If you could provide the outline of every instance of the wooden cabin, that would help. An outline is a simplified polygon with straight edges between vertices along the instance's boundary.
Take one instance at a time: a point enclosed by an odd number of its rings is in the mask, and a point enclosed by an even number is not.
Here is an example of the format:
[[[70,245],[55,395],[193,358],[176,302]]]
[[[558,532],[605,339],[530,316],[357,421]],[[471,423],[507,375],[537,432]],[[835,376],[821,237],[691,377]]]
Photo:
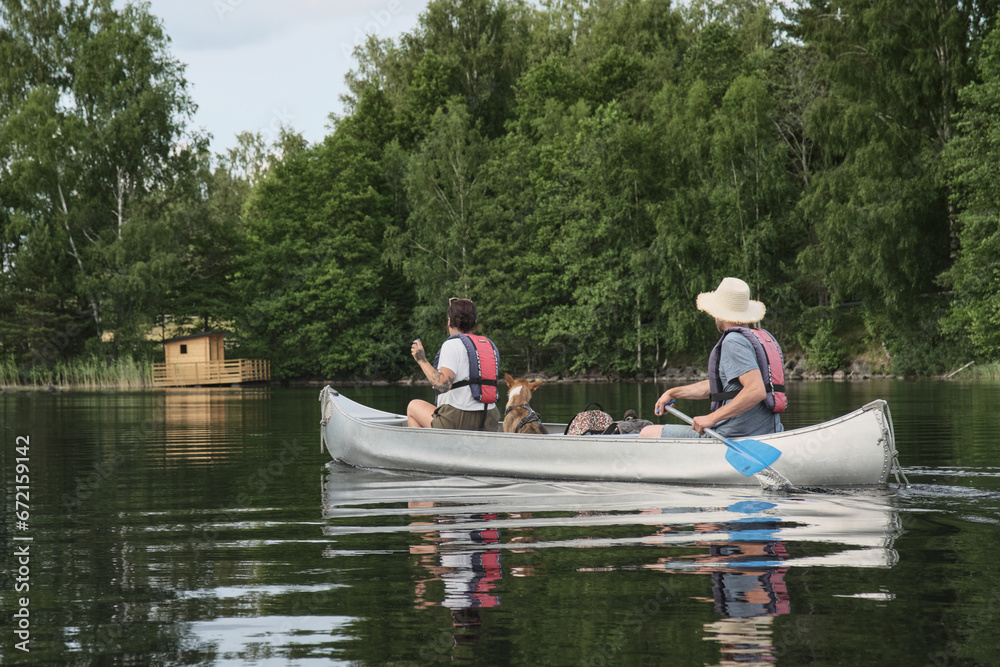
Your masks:
[[[200,386],[205,385],[229,385],[270,380],[270,362],[265,360],[245,359],[225,360],[224,332],[215,331],[179,337],[164,341],[165,362],[153,364],[153,385],[159,387]]]

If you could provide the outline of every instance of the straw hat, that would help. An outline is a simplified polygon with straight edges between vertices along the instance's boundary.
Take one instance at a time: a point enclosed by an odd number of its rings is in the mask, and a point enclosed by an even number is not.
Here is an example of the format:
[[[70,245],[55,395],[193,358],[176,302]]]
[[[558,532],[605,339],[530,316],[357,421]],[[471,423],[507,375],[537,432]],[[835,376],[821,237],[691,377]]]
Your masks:
[[[728,277],[723,279],[717,289],[713,292],[700,293],[697,298],[697,308],[719,319],[729,322],[740,324],[755,323],[762,319],[766,311],[764,304],[758,301],[750,300],[750,291],[748,285],[743,281],[736,278]]]

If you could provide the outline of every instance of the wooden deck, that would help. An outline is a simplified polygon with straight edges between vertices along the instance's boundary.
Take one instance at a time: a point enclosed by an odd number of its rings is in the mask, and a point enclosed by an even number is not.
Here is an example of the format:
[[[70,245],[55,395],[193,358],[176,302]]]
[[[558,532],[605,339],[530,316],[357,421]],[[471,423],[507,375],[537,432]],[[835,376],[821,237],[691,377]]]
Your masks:
[[[174,363],[153,363],[153,385],[157,387],[169,387],[211,385],[227,385],[270,380],[270,362],[266,360],[248,359],[234,359],[230,360]]]

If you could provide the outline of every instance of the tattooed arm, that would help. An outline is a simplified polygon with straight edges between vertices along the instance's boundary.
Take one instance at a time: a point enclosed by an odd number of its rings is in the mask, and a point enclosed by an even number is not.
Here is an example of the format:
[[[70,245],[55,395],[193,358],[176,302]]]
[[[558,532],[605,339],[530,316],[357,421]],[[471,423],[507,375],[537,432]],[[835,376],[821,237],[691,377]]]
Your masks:
[[[424,374],[435,390],[440,393],[444,393],[450,390],[455,378],[455,373],[451,369],[444,367],[438,370],[427,360],[424,348],[419,340],[415,340],[411,347],[411,354],[417,362]]]

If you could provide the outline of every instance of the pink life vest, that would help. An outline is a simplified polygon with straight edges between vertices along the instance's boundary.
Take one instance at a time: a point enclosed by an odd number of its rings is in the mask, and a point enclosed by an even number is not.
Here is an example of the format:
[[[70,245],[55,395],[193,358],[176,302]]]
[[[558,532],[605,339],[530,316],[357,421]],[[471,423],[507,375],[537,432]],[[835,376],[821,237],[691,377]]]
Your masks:
[[[787,409],[787,397],[785,393],[784,379],[783,356],[780,347],[774,337],[764,329],[752,329],[740,326],[731,328],[724,332],[710,354],[709,361],[709,373],[711,408],[712,412],[722,406],[725,401],[734,398],[739,391],[723,392],[722,380],[719,372],[722,342],[729,333],[740,333],[750,341],[755,351],[758,366],[761,372],[767,394],[763,402],[771,412],[780,413]]]
[[[499,354],[497,349],[493,342],[484,336],[464,333],[450,335],[448,339],[460,338],[464,344],[469,358],[469,379],[456,382],[452,385],[452,389],[468,386],[475,400],[486,405],[495,404],[498,398]],[[440,350],[433,363],[434,368],[438,370],[440,354]]]

